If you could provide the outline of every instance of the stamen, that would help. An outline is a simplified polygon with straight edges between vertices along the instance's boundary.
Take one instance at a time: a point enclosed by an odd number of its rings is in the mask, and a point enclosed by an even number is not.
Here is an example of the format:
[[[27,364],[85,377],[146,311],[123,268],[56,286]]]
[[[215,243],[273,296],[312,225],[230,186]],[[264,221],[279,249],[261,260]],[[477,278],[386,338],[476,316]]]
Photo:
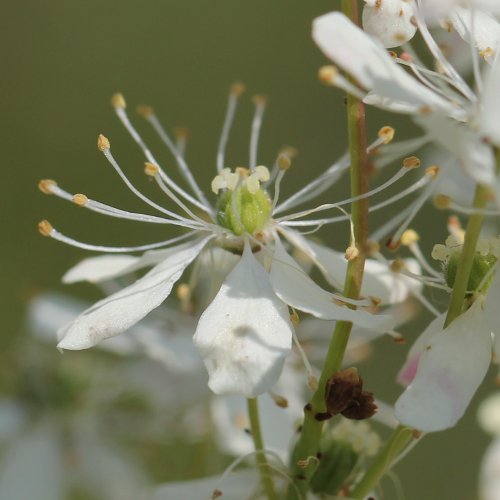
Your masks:
[[[53,194],[54,192],[54,188],[56,188],[57,184],[54,180],[50,179],[44,179],[40,181],[39,180],[38,186],[39,190],[43,193],[49,195]]]
[[[415,231],[411,229],[407,229],[401,236],[401,245],[408,247],[409,249],[423,268],[431,275],[442,280],[443,276],[439,271],[435,270],[427,260],[423,254],[418,243],[419,239],[419,235]]]
[[[232,85],[229,93],[226,113],[218,147],[216,160],[217,170],[219,173],[224,167],[224,163],[225,153],[230,131],[234,118],[239,98],[245,90],[245,86],[241,83],[237,82]]]
[[[72,201],[77,205],[83,207],[85,207],[87,204],[89,200],[87,196],[83,194],[79,193],[81,194],[75,194]]]
[[[146,145],[130,121],[124,107],[115,107],[115,111],[118,117],[126,129],[143,152],[149,162],[154,164],[159,165],[152,153]],[[210,204],[204,201],[200,202],[187,193],[181,188],[164,172],[165,179],[168,185],[178,194],[202,210],[212,215],[213,210]],[[107,148],[101,149],[104,152],[109,149],[109,143]],[[151,114],[149,119],[154,116]]]
[[[385,126],[380,129],[378,133],[378,137],[382,140],[384,145],[390,144],[389,143],[393,140],[395,133],[395,131],[393,127],[387,126]]]
[[[344,77],[340,73],[336,67],[330,65],[328,66],[324,66],[319,70],[318,75],[321,82],[328,86],[334,86],[354,96],[360,100],[362,100],[366,97],[366,93],[361,90],[350,82]]]
[[[449,196],[443,194],[439,194],[434,197],[433,203],[435,207],[441,210],[450,210],[466,215],[473,215],[478,214],[486,216],[500,216],[500,211],[496,210],[479,209],[472,207],[466,207],[457,203]]]
[[[150,250],[165,247],[180,241],[193,237],[200,229],[196,231],[192,231],[183,235],[160,242],[138,246],[122,247],[112,247],[89,244],[77,241],[64,235],[52,227],[48,221],[41,221],[38,226],[42,235],[47,236],[72,246],[86,250],[109,253],[124,253]]]
[[[304,350],[301,345],[294,329],[292,329],[293,340],[296,348],[304,366],[306,371],[308,384],[311,390],[316,390],[318,386],[318,381],[316,376]]]
[[[273,391],[269,390],[268,393],[278,407],[283,408],[287,408],[289,404],[287,399],[285,397],[278,394]]]
[[[456,216],[449,216],[447,223],[447,228],[449,233],[454,237],[456,241],[464,241],[465,232],[462,226],[458,217]]]
[[[143,201],[152,207],[161,212],[172,217],[182,220],[187,220],[178,215],[171,211],[162,207],[147,197],[143,194],[131,183],[122,170],[114,158],[109,148],[109,142],[104,136],[100,136],[106,140],[107,147],[104,149],[100,148],[103,153],[108,161],[112,166],[129,189],[138,197]]]
[[[259,140],[262,123],[263,116],[267,103],[267,97],[260,95],[256,95],[253,99],[255,107],[255,111],[252,123],[251,130],[249,164],[250,169],[253,171],[257,165],[258,144]]]
[[[281,154],[278,158],[276,163],[278,168],[278,174],[277,174],[274,186],[274,193],[271,211],[272,214],[278,202],[280,193],[280,185],[283,178],[285,174],[291,165],[291,161],[290,157]]]
[[[206,207],[210,207],[210,204],[199,187],[183,155],[173,142],[163,126],[154,113],[154,111],[151,107],[151,113],[146,115],[146,119],[152,126],[155,131],[174,157],[176,161],[179,170],[181,174],[185,179],[197,197]],[[165,175],[165,181],[173,187],[173,181]],[[148,159],[152,163],[157,163],[155,162]],[[184,142],[186,138],[186,135],[184,135]]]
[[[421,148],[431,140],[431,136],[425,135],[420,137],[392,143],[384,147],[374,160],[375,167],[379,169],[383,168],[398,159],[409,151],[415,151]]]

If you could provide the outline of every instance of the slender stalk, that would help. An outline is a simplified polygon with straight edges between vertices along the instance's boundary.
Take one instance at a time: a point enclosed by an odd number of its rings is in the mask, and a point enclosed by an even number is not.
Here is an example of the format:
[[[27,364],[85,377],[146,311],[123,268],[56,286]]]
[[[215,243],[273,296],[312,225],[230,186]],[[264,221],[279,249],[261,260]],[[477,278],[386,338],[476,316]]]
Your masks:
[[[462,313],[464,305],[464,301],[470,274],[472,268],[474,256],[484,217],[480,210],[484,208],[487,202],[487,192],[485,188],[477,184],[473,205],[474,209],[479,209],[479,212],[472,215],[469,218],[465,234],[464,243],[457,270],[456,276],[451,295],[445,324],[446,328],[452,321]]]
[[[349,494],[350,499],[362,500],[366,498],[373,490],[385,473],[391,468],[395,461],[407,447],[415,436],[414,430],[404,426],[398,426],[363,476],[361,480]]]
[[[278,500],[271,474],[271,469],[268,464],[265,453],[263,452],[264,447],[260,424],[258,409],[258,403],[256,398],[247,399],[247,406],[251,429],[251,432],[256,452],[257,452],[256,457],[260,473],[262,484],[268,500]]]
[[[291,463],[291,472],[297,491],[292,485],[288,491],[288,500],[298,499],[297,490],[304,495],[308,488],[310,480],[318,464],[317,456],[324,423],[315,416],[326,411],[325,402],[325,387],[329,378],[341,368],[350,333],[353,323],[338,321],[334,330],[322,372],[318,383],[318,387],[304,411],[304,422],[299,439],[292,454]],[[347,109],[349,144],[351,163],[351,196],[356,197],[368,191],[366,146],[365,115],[363,103],[352,96],[347,95]],[[351,298],[359,298],[365,262],[365,250],[368,231],[368,199],[363,199],[352,203],[351,214],[354,227],[354,234],[359,252],[358,257],[349,262],[344,287],[344,295]],[[342,0],[342,10],[354,23],[358,24],[358,9],[357,2],[352,0]]]

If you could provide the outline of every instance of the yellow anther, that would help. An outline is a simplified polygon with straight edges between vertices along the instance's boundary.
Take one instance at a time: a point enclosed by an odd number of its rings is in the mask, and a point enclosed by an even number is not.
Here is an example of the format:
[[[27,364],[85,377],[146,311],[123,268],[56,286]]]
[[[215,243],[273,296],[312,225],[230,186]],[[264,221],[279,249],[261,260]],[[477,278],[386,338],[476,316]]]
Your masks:
[[[148,118],[154,115],[154,111],[153,107],[146,105],[138,105],[136,109],[137,113],[144,118]]]
[[[451,198],[448,196],[443,194],[439,194],[434,197],[433,202],[434,206],[438,209],[443,210],[447,209],[450,206],[451,202]]]
[[[178,299],[182,302],[186,302],[190,300],[191,294],[191,287],[186,283],[182,283],[178,285],[177,290],[177,295]]]
[[[390,57],[397,60],[398,56],[397,52],[390,50],[387,51],[387,52]]]
[[[105,151],[110,149],[110,144],[109,140],[103,135],[101,133],[98,137],[97,144],[98,149],[101,151]]]
[[[491,47],[488,47],[484,49],[480,51],[479,50],[479,55],[484,59],[493,59],[495,52]]]
[[[111,101],[112,106],[117,109],[125,109],[126,107],[126,102],[122,94],[121,93],[117,93],[112,96]]]
[[[231,85],[230,92],[232,96],[238,97],[243,93],[245,92],[246,88],[246,87],[243,83],[239,82],[236,82]]]
[[[432,113],[432,109],[428,106],[424,105],[419,108],[419,113],[422,115],[426,116],[431,114]]]
[[[291,165],[291,158],[287,155],[282,153],[278,156],[277,163],[279,169],[283,171],[285,171],[289,169]]]
[[[298,314],[295,309],[292,309],[292,313],[290,315],[290,319],[294,327],[298,327],[300,323],[300,318]]]
[[[403,233],[401,237],[401,245],[405,246],[409,246],[418,241],[419,241],[419,236],[417,232],[412,229],[408,229],[403,232]]]
[[[388,144],[393,140],[395,133],[395,129],[389,126],[385,126],[380,129],[378,133],[378,137],[382,139],[384,144]]]
[[[345,252],[345,256],[346,260],[351,261],[352,261],[355,259],[359,256],[359,250],[354,246],[349,246],[346,250]]]
[[[84,207],[88,202],[88,198],[86,195],[82,194],[75,194],[72,199],[72,200],[76,205]]]
[[[266,105],[268,101],[268,97],[264,95],[259,95],[254,95],[252,98],[254,105],[258,107]]]
[[[404,269],[405,269],[405,264],[403,260],[399,258],[397,258],[392,261],[390,265],[390,269],[395,272],[399,272]]]
[[[286,146],[281,149],[280,154],[286,156],[291,159],[295,158],[298,154],[298,149],[292,146]]]
[[[432,165],[434,166],[430,166],[425,169],[425,175],[429,176],[433,178],[437,177],[439,175],[440,171],[440,167],[436,165]]]
[[[249,176],[250,175],[250,171],[248,168],[239,166],[235,168],[235,173],[240,177],[244,178]]]
[[[421,163],[419,158],[415,156],[411,156],[406,158],[403,160],[403,167],[407,169],[412,169],[419,168]]]
[[[330,86],[334,85],[335,80],[338,75],[338,70],[335,66],[330,65],[324,66],[319,69],[318,74],[319,80],[326,85]]]
[[[42,220],[42,221],[38,223],[38,229],[40,233],[44,236],[50,236],[53,230],[53,228],[49,221],[45,220]]]
[[[53,194],[53,187],[57,187],[57,183],[53,180],[49,179],[44,179],[39,181],[38,186],[39,189],[42,193],[47,194]]]
[[[175,126],[174,131],[175,136],[178,141],[186,141],[188,138],[189,133],[187,128],[185,127],[176,127]]]
[[[317,390],[319,385],[318,382],[317,378],[313,375],[309,375],[308,378],[307,384],[310,389],[314,391],[316,391]]]
[[[287,408],[289,405],[288,400],[284,397],[280,395],[272,394],[271,395],[276,405],[281,408]]]
[[[144,166],[144,170],[145,174],[149,176],[154,177],[159,173],[159,167],[156,165],[149,162],[145,162]]]

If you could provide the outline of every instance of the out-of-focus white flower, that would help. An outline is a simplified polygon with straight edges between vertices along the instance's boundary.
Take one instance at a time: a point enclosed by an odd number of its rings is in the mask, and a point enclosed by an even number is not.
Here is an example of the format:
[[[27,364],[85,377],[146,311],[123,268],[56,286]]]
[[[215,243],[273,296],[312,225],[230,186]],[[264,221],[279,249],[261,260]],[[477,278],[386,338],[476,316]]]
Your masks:
[[[128,212],[90,199],[82,194],[70,194],[51,180],[41,181],[40,189],[94,211],[114,217],[184,228],[190,232],[162,242],[134,247],[104,247],[80,243],[61,234],[45,220],[39,225],[42,234],[81,248],[118,254],[87,259],[65,274],[66,283],[85,280],[96,283],[126,275],[153,266],[151,270],[132,284],[100,301],[58,331],[60,349],[85,349],[123,332],[134,325],[166,299],[187,267],[195,261],[191,283],[180,295],[196,294],[198,258],[205,262],[210,259],[213,251],[232,252],[238,257],[220,270],[215,262],[212,267],[218,276],[227,274],[219,290],[199,319],[194,340],[209,373],[209,385],[215,393],[235,393],[253,397],[266,391],[276,383],[292,342],[292,328],[287,305],[324,319],[352,321],[355,325],[383,332],[392,330],[393,322],[389,316],[372,314],[362,307],[372,305],[370,300],[352,300],[325,290],[314,283],[288,254],[281,238],[306,253],[322,269],[321,263],[294,227],[312,227],[348,219],[349,215],[311,220],[303,217],[326,210],[337,209],[351,200],[325,205],[289,215],[278,215],[323,192],[350,165],[346,156],[285,201],[278,204],[281,180],[290,166],[290,157],[281,154],[272,173],[257,164],[258,135],[265,105],[263,99],[257,99],[251,139],[250,167],[230,170],[224,166],[224,150],[241,87],[233,87],[217,158],[217,173],[211,187],[218,198],[215,209],[195,181],[180,151],[172,142],[150,108],[141,111],[172,152],[187,183],[193,191],[193,196],[176,184],[158,163],[129,120],[122,95],[114,96],[113,102],[117,115],[145,154],[147,161],[145,171],[178,206],[185,216],[163,208],[138,191],[127,178],[112,155],[109,142],[104,136],[99,136],[98,147],[128,187],[143,201],[162,213],[162,217]],[[385,129],[370,148],[389,142],[393,134]],[[346,270],[344,266],[334,273],[334,283],[342,283]],[[400,300],[406,291],[394,294],[392,290],[387,302]],[[384,295],[387,283],[379,289],[376,285],[370,292]],[[125,252],[147,250],[142,256],[121,255]],[[401,178],[408,169],[403,167],[389,184]],[[268,194],[267,185],[274,179],[274,197]],[[377,276],[372,284],[385,282]],[[352,304],[358,306],[357,311],[347,306]],[[432,179],[426,175],[423,185]],[[350,238],[349,246],[357,244]],[[374,274],[381,275],[378,267]],[[201,217],[195,211],[204,212]]]

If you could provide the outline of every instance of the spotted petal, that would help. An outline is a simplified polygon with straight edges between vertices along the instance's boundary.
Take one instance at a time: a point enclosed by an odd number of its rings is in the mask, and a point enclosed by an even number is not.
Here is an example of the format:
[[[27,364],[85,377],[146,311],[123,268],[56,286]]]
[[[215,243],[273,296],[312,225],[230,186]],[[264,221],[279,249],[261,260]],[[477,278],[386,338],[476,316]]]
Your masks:
[[[193,340],[203,359],[209,374],[209,387],[217,394],[240,394],[251,398],[269,390],[276,382],[280,376],[285,358],[291,349],[292,335],[292,328],[287,307],[276,295],[271,286],[268,274],[253,256],[250,247],[247,243],[240,261],[228,276],[217,295],[202,315]]]
[[[448,327],[441,331],[430,340],[421,354],[415,378],[395,404],[396,416],[402,424],[427,432],[443,430],[454,426],[464,413],[474,394],[485,375],[491,360],[491,333],[486,323],[482,306],[482,300],[478,299],[469,310],[453,321]]]
[[[129,286],[99,302],[85,311],[72,322],[58,331],[59,348],[77,350],[91,347],[107,338],[115,336],[131,327],[164,301],[170,293],[174,284],[180,277],[185,269],[199,254],[210,238],[210,237],[170,248],[164,260],[159,264],[151,269],[146,275]]]

